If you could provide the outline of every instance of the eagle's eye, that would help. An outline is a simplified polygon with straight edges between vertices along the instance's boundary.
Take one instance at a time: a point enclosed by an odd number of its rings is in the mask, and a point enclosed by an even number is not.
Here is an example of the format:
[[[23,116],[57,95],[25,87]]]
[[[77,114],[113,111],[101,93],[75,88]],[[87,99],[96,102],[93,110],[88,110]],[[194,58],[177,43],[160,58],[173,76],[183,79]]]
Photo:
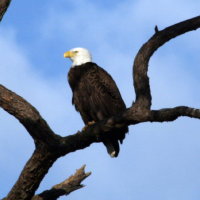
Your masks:
[[[74,53],[78,53],[78,51],[74,51]]]

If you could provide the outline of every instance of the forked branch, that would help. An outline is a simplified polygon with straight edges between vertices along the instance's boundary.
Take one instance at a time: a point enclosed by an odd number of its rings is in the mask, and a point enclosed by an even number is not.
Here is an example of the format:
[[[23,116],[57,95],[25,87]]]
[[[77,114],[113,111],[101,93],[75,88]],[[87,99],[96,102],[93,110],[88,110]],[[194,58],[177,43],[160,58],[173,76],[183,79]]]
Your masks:
[[[160,31],[158,31],[142,46],[137,55],[134,62],[133,72],[134,82],[134,86],[136,94],[136,102],[135,102],[138,106],[143,107],[147,109],[150,109],[151,105],[151,94],[148,75],[147,76],[148,68],[148,64],[151,57],[156,50],[164,44],[170,40],[178,36],[190,31],[195,30],[200,27],[200,16],[197,16],[197,17],[181,22],[166,28]]]
[[[148,67],[148,62],[155,51],[161,46],[171,39],[184,33],[196,29],[200,27],[200,16],[199,16],[192,19],[184,21],[169,27],[163,30],[156,32],[140,49],[135,59],[133,72],[135,92],[136,92],[136,100],[132,107],[128,108],[125,112],[101,121],[93,125],[84,131],[69,136],[63,137],[56,135],[34,107],[20,96],[0,85],[0,107],[15,117],[23,125],[34,140],[36,144],[36,149],[24,168],[19,178],[5,199],[8,200],[18,199],[23,200],[32,198],[40,183],[49,169],[58,158],[74,151],[88,147],[92,143],[102,141],[102,137],[113,129],[126,125],[132,125],[144,122],[156,122],[172,121],[181,116],[186,116],[200,119],[200,110],[182,106],[178,107],[158,110],[150,110],[151,104],[151,94],[148,75],[147,77]],[[68,194],[67,186],[70,181],[64,181],[64,182],[39,195],[38,198],[56,191],[58,195]],[[5,12],[2,8],[2,2],[11,2],[2,0],[0,4],[0,20]],[[83,178],[89,175],[83,173]],[[9,4],[5,4],[7,5],[6,10]],[[80,184],[80,182],[75,183]]]
[[[25,127],[28,132],[32,137],[36,143],[40,143],[42,142],[54,146],[57,141],[58,136],[56,136],[44,119],[41,116],[37,110],[29,103],[24,99],[15,93],[6,88],[2,85],[0,85],[0,107],[1,107],[10,114],[20,121],[21,124]]]
[[[85,187],[81,183],[84,179],[91,175],[91,172],[85,173],[85,165],[81,167],[81,168],[77,170],[75,174],[71,176],[67,179],[62,182],[61,183],[54,186],[49,190],[47,190],[33,197],[32,200],[55,200],[59,198],[60,196],[67,195],[76,190]]]

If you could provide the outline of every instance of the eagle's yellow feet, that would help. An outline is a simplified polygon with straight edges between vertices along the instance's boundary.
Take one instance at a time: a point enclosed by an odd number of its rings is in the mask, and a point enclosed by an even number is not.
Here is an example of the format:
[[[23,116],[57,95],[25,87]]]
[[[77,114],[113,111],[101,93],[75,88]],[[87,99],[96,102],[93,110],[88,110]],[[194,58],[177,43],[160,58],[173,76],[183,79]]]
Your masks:
[[[84,131],[90,126],[96,123],[95,121],[91,121],[86,124],[88,125],[85,125],[82,129],[82,131]]]

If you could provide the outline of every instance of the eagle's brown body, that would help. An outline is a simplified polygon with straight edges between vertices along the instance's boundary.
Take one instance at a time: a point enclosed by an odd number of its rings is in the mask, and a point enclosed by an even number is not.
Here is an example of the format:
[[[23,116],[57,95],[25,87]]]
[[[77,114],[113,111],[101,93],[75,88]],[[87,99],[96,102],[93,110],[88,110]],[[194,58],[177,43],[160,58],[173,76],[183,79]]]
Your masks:
[[[90,122],[94,121],[96,122],[117,114],[125,110],[126,107],[114,80],[112,78],[106,71],[92,62],[88,62],[81,65],[75,66],[71,68],[68,74],[68,80],[73,93],[72,102],[75,106],[76,110],[79,111],[83,120],[86,125]],[[125,137],[126,132],[128,132],[128,127],[124,127],[119,129],[114,130],[117,137],[106,137],[104,141],[103,141],[107,148],[107,152],[111,154],[114,148],[115,153],[112,157],[117,157],[119,150],[119,146],[118,139],[121,143]]]

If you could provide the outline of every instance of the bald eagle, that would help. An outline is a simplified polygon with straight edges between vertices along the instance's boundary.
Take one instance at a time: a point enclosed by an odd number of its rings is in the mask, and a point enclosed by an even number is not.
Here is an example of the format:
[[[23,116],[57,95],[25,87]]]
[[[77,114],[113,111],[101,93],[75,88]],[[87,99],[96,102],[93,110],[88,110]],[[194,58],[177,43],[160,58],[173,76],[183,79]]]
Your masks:
[[[126,107],[119,91],[115,82],[112,78],[104,69],[100,67],[92,61],[92,58],[90,53],[87,49],[83,48],[75,48],[71,50],[64,53],[64,57],[72,59],[72,65],[69,71],[68,76],[68,81],[73,93],[72,104],[74,104],[77,111],[80,112],[82,118],[86,126],[93,122],[97,122],[104,119],[115,115],[119,113],[125,111]],[[116,134],[111,134],[112,136],[109,135],[103,138],[103,142],[107,149],[107,151],[111,157],[117,157],[119,152],[119,142],[122,143],[126,133],[128,132],[128,127],[127,126],[114,130]]]

